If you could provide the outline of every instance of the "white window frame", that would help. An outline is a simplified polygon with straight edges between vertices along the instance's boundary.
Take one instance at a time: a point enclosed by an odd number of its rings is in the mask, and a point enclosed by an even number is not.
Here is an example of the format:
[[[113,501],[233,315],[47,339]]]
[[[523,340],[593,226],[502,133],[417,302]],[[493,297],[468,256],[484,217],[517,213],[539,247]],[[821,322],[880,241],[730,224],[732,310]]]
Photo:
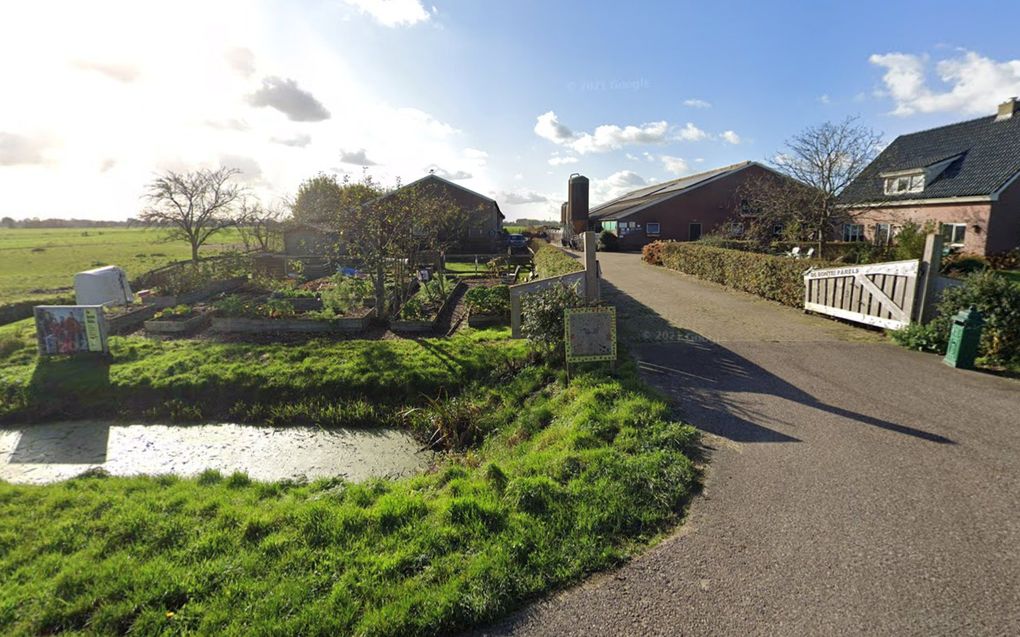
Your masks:
[[[842,236],[844,242],[855,242],[864,241],[865,237],[864,228],[864,224],[843,223]]]
[[[652,236],[659,236],[661,233],[661,226],[659,222],[646,222],[646,234]]]
[[[966,223],[942,223],[940,227],[940,231],[947,246],[952,247],[962,247],[965,245],[967,225]],[[958,232],[961,240],[957,241],[957,234]],[[947,239],[947,230],[949,230]]]
[[[896,195],[910,193],[919,193],[923,191],[925,184],[925,176],[923,172],[919,173],[886,177],[884,181],[884,191],[886,195]]]
[[[887,245],[892,242],[893,234],[893,225],[890,223],[876,223],[874,230],[874,242],[879,245]],[[884,230],[884,239],[881,234]]]

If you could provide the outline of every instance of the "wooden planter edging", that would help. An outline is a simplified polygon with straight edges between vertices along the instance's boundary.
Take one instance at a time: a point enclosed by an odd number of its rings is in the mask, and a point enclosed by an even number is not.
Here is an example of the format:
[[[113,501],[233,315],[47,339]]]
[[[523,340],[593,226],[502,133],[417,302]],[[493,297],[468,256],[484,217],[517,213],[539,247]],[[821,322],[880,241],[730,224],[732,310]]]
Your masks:
[[[210,314],[207,312],[203,312],[185,320],[167,320],[155,319],[145,321],[144,326],[148,332],[156,334],[184,334],[193,332],[202,329],[208,325],[210,320]]]
[[[499,314],[481,314],[471,313],[468,317],[468,325],[473,328],[482,327],[487,327],[509,323],[509,318],[507,315]]]
[[[421,320],[390,320],[390,327],[392,331],[400,333],[420,333],[432,331],[437,328],[439,319],[447,308],[449,303],[457,294],[462,289],[467,287],[463,281],[459,281],[453,288],[437,312],[435,317],[431,321]]]
[[[107,318],[107,328],[109,334],[121,334],[129,332],[141,325],[155,314],[160,309],[154,305],[145,305],[137,309],[113,317]]]
[[[283,300],[289,302],[296,312],[300,312],[319,311],[323,309],[323,303],[321,298],[307,297],[288,297],[281,295],[272,294],[269,298],[277,300]]]
[[[330,320],[293,318],[287,319],[275,319],[224,317],[213,317],[211,328],[212,332],[228,333],[232,332],[249,333],[272,332],[307,333],[343,333],[361,332],[368,328],[372,313],[370,309],[365,309],[362,316],[328,319]]]
[[[149,302],[160,308],[171,307],[182,304],[187,305],[199,302],[221,293],[235,290],[248,281],[246,277],[237,277],[215,282],[198,290],[175,296],[151,296]]]

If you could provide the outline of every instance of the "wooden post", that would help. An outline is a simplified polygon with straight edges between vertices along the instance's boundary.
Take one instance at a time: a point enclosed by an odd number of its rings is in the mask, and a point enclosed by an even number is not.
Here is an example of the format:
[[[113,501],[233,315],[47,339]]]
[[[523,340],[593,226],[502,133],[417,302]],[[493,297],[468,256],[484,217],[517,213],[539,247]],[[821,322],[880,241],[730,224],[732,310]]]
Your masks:
[[[936,288],[937,279],[940,274],[943,243],[942,236],[937,233],[931,233],[926,238],[924,252],[921,261],[921,271],[916,294],[917,321],[924,324],[933,318],[937,301]]]
[[[586,302],[599,301],[600,295],[598,276],[598,269],[596,257],[597,237],[595,231],[585,231],[583,235],[584,263],[585,269],[585,280],[584,291]]]
[[[521,338],[521,317],[522,305],[520,292],[518,292],[511,290],[510,296],[511,312],[511,322],[512,338]]]

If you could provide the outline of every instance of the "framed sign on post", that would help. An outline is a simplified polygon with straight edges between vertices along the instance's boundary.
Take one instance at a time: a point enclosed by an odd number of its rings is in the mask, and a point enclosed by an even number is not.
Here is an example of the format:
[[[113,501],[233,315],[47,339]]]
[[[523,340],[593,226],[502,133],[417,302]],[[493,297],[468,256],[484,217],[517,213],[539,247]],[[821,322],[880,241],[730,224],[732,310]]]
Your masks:
[[[76,306],[35,306],[34,312],[37,334],[38,347],[41,355],[92,353],[108,353],[106,318],[101,305]]]
[[[614,306],[600,307],[570,308],[565,310],[564,321],[566,359],[567,363],[587,362],[606,361],[615,362],[617,355],[616,311]]]

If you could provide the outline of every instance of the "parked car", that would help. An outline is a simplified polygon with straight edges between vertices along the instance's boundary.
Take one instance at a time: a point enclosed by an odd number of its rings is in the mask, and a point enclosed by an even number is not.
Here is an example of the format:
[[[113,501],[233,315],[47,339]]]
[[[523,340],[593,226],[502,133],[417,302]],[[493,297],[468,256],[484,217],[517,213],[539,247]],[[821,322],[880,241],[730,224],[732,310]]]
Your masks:
[[[510,234],[508,238],[508,247],[512,250],[517,250],[527,248],[528,239],[522,234]]]

